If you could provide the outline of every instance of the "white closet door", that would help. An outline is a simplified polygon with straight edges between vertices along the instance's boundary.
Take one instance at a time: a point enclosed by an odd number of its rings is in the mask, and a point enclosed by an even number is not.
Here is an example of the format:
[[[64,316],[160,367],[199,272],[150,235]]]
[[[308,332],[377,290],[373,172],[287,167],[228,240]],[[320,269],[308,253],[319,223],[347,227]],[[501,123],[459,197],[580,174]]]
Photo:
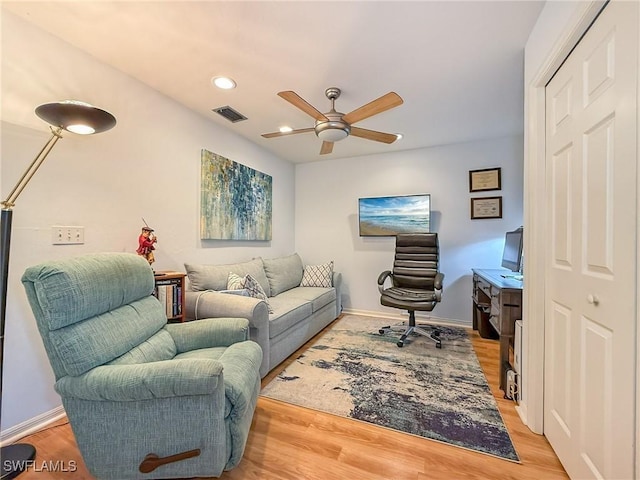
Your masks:
[[[635,419],[636,273],[636,136],[638,3],[612,1],[604,10],[547,86],[546,93],[546,162],[548,202],[548,234],[546,276],[544,432],[570,476],[575,479],[601,478],[610,479],[636,479],[634,468]]]

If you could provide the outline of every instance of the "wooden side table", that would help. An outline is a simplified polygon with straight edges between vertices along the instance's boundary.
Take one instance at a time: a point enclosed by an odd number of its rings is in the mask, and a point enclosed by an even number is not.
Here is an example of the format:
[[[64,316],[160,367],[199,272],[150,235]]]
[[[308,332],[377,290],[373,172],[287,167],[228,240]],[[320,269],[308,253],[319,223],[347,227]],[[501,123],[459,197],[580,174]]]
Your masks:
[[[186,273],[171,271],[160,271],[155,273],[155,285],[154,294],[165,308],[167,319],[169,323],[185,322],[185,296],[184,294]]]

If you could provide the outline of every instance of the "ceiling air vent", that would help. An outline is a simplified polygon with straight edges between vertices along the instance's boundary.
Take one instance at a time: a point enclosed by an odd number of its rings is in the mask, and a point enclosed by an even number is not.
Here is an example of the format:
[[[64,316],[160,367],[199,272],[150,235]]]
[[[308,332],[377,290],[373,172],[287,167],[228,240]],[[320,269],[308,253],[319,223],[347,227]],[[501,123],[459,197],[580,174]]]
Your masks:
[[[234,123],[248,119],[246,117],[229,106],[218,107],[212,110],[233,123]]]

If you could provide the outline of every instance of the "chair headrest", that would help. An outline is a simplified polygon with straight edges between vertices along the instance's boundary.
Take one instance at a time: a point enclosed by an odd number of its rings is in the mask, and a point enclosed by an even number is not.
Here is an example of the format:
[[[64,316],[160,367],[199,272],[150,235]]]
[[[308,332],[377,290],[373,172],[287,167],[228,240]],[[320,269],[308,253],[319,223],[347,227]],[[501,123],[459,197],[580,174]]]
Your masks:
[[[431,247],[438,246],[438,238],[437,233],[408,233],[406,234],[398,234],[396,237],[396,246],[416,246]]]
[[[30,302],[38,307],[47,323],[49,330],[56,330],[94,316],[99,315],[152,294],[154,286],[154,277],[151,267],[143,257],[134,254],[120,253],[101,253],[84,255],[72,258],[50,261],[28,268],[23,275],[22,281],[25,285]]]

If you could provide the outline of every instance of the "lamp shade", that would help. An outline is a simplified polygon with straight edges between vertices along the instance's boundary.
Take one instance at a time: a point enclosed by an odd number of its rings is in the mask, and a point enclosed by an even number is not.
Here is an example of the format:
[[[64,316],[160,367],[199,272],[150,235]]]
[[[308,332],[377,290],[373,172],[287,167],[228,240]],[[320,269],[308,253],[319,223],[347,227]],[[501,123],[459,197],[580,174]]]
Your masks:
[[[42,119],[52,125],[74,133],[83,134],[90,134],[103,132],[114,127],[116,123],[115,117],[108,112],[83,102],[68,100],[60,102],[44,104],[36,108],[35,112]]]

